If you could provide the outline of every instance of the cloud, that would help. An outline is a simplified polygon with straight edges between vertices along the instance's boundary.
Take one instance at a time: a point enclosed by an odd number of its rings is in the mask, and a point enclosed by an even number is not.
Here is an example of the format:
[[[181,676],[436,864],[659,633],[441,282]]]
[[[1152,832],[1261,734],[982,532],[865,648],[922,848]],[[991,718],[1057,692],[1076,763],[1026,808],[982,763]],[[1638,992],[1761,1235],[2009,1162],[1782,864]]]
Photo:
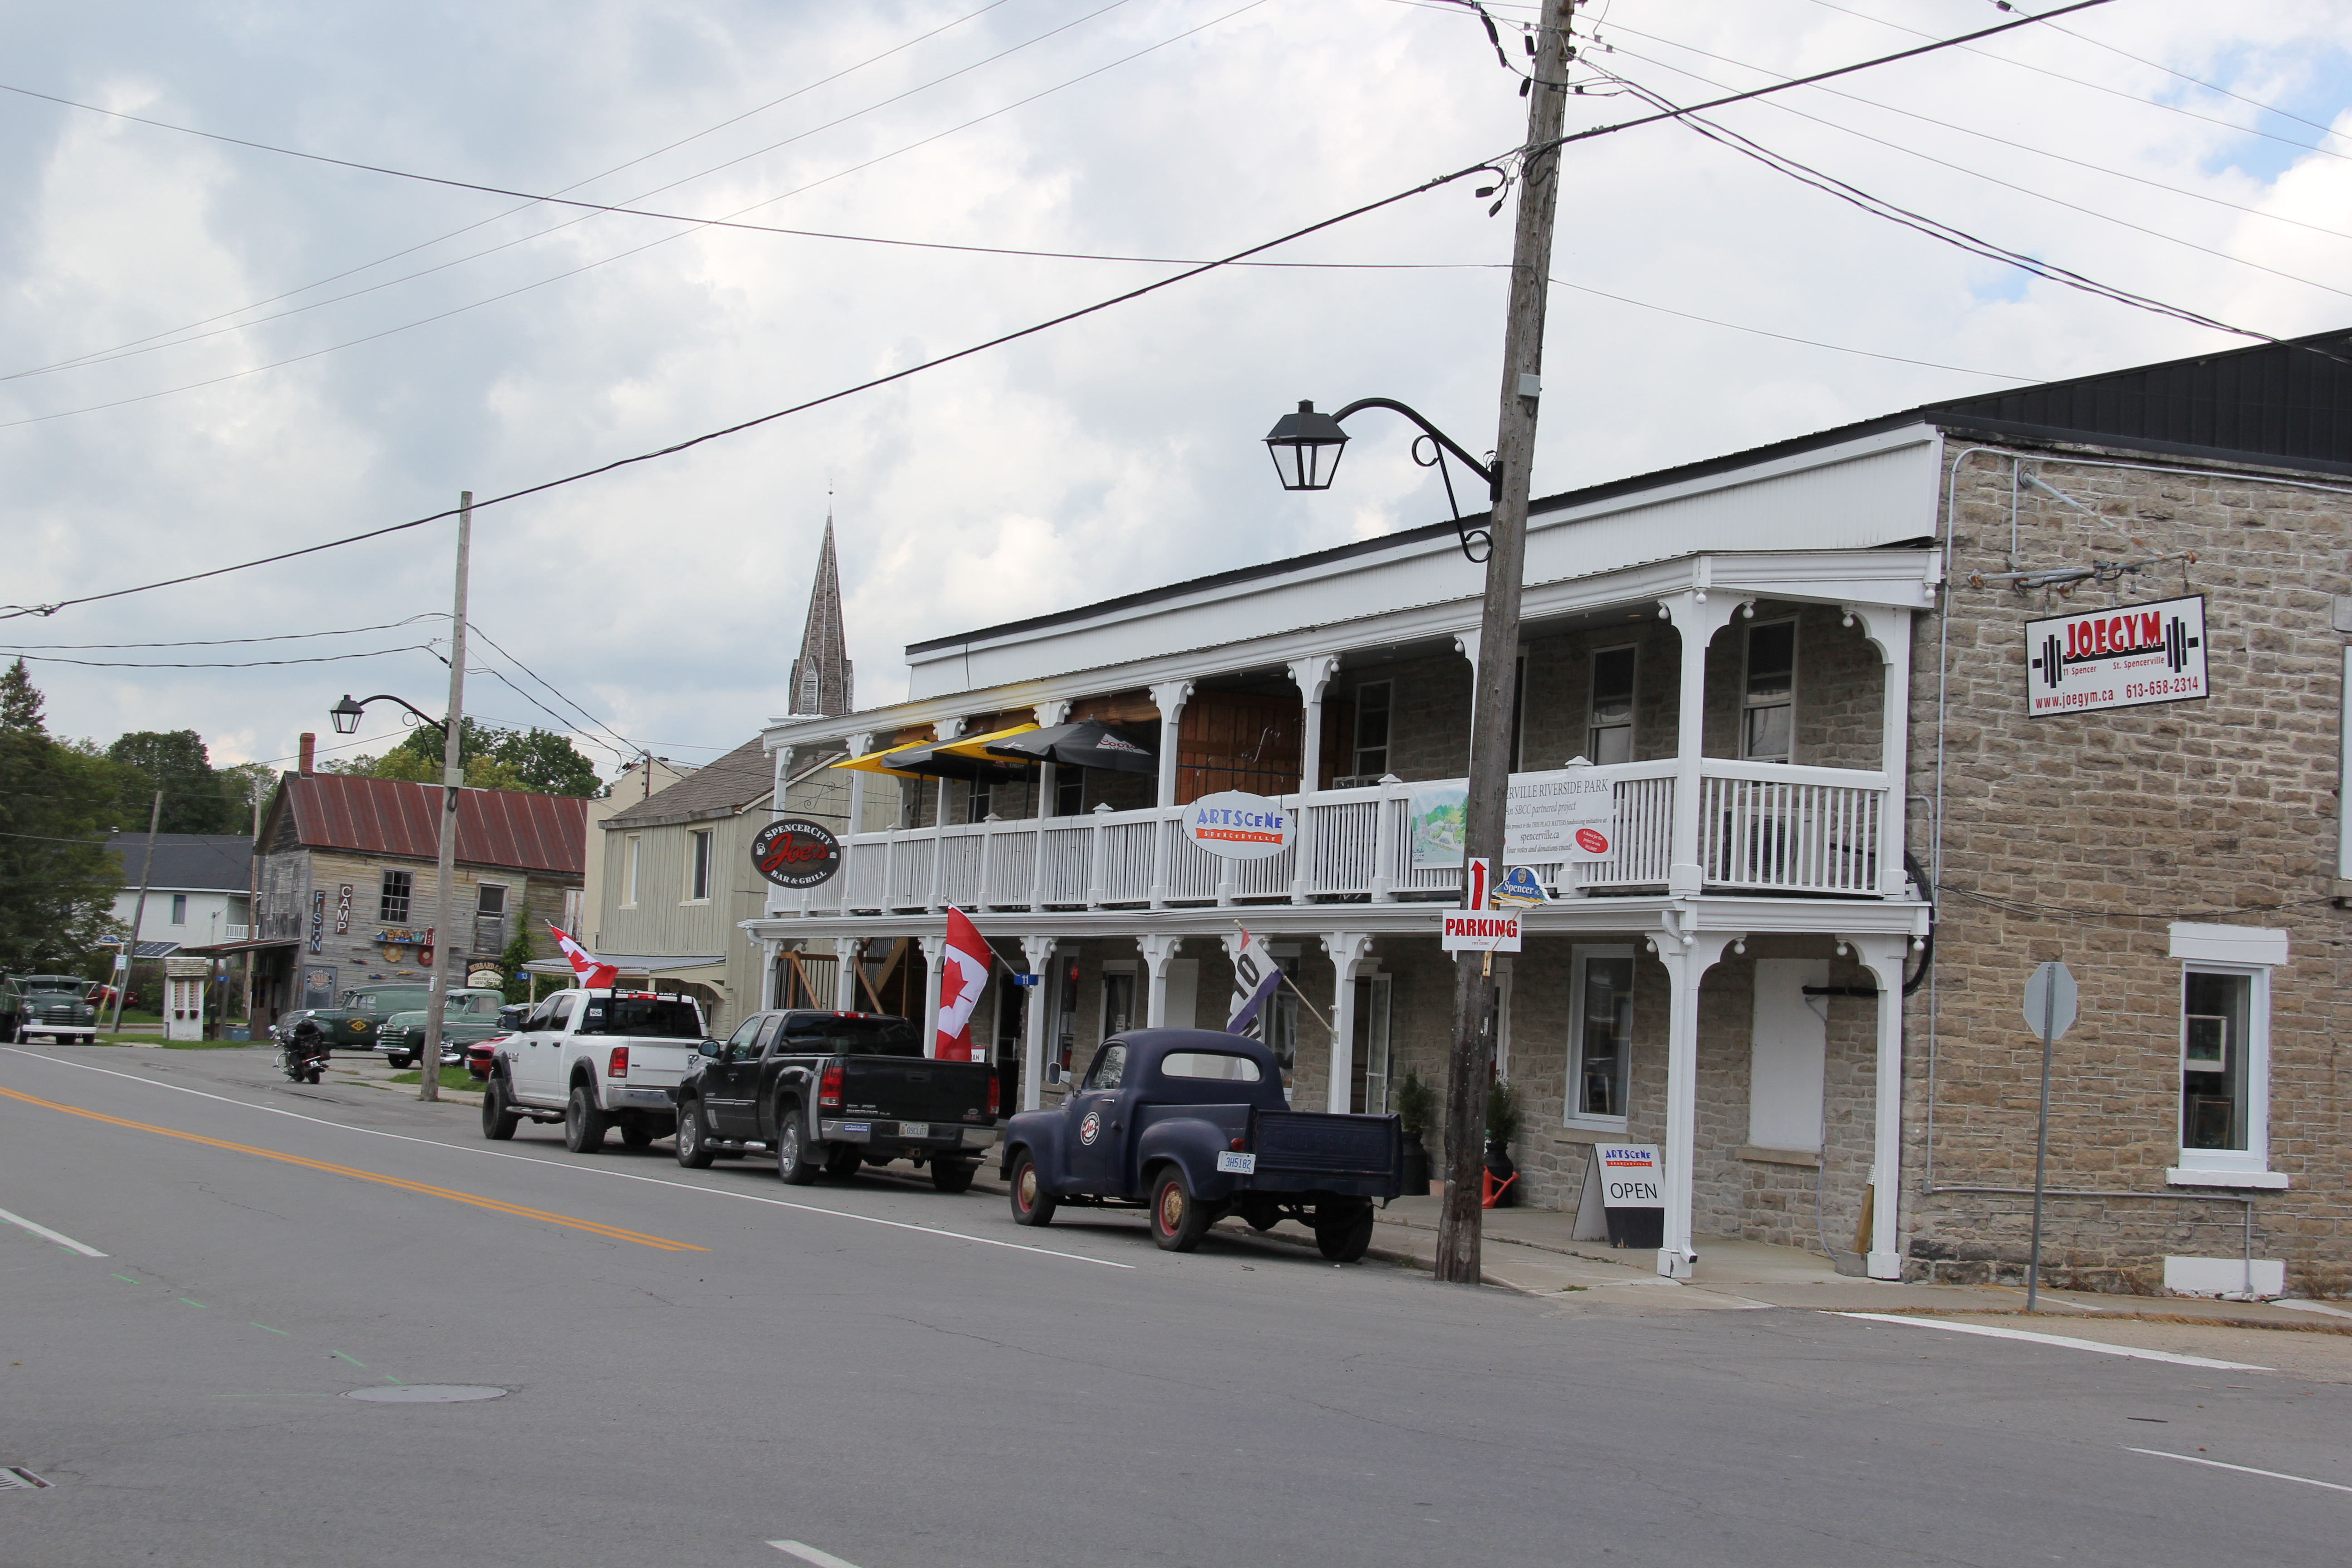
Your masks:
[[[828,392],[1131,288],[1168,268],[875,247],[563,213],[269,156],[24,100],[0,102],[3,374],[209,321],[230,326],[350,293],[299,313],[104,363],[0,382],[0,424],[231,375],[208,387],[0,431],[10,482],[6,600],[47,601],[283,550],[518,488]],[[692,452],[478,514],[472,616],[495,639],[632,742],[685,758],[716,755],[781,709],[831,488],[860,695],[870,704],[903,690],[902,644],[1442,518],[1443,492],[1399,422],[1366,417],[1331,494],[1279,492],[1257,440],[1297,398],[1402,397],[1480,452],[1491,444],[1511,220],[1449,190],[1301,243],[1292,259],[1465,264],[1421,270],[1234,270]],[[967,129],[955,128],[1237,9],[1235,0],[1011,0],[869,66],[585,187],[691,213],[866,235],[1180,258],[1220,254],[1512,146],[1525,110],[1472,18],[1384,0],[1275,0]],[[22,20],[8,73],[19,84],[226,133],[531,190],[598,174],[980,9],[980,0],[641,6],[581,0],[560,6],[290,7],[157,4],[55,10]],[[2317,133],[2072,37],[2030,31],[1790,98],[1723,111],[1725,123],[1862,186],[2059,264],[2284,335],[2342,323],[2352,300],[2243,264],[2333,282],[2350,241],[2260,215],[2343,229],[2352,162],[2231,130]],[[1612,294],[1790,335],[1989,371],[2052,378],[2227,344],[2222,339],[2000,271],[1854,211],[1670,125],[1582,144],[1566,163],[1555,275]],[[1854,357],[1562,289],[1551,300],[1538,489],[1563,489],[2001,384],[1990,378]],[[453,530],[440,523],[299,562],[0,626],[22,643],[214,638],[353,626],[447,607]],[[341,691],[393,690],[437,710],[446,671],[425,652],[347,664],[184,672],[41,668],[53,720],[67,733],[197,727],[223,759],[285,756]],[[1713,90],[1682,70],[1742,87],[1904,46],[1908,35],[1813,0],[1619,2],[1621,53],[1594,58],[1685,101]],[[2338,12],[2319,3],[2231,8],[2147,0],[2066,25],[2315,121],[2341,125],[2352,93]],[[1866,0],[1887,21],[1941,35],[1985,25],[1987,9],[1960,0]],[[551,721],[506,686],[476,675],[468,707],[497,721]],[[2086,207],[2225,253],[2209,256],[2074,210]],[[562,706],[487,648],[473,661]],[[1584,122],[1619,117],[1629,99],[1576,103]],[[2037,147],[2140,177],[2138,184],[2037,154]]]

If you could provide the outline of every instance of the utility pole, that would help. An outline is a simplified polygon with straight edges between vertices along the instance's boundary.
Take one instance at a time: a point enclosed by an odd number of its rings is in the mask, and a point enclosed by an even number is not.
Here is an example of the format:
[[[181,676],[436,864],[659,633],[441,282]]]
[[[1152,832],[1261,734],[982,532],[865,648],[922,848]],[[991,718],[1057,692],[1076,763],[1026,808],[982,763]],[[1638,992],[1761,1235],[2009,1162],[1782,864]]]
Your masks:
[[[1526,537],[1559,163],[1574,0],[1545,0],[1532,75],[1526,151],[1521,158],[1512,282],[1503,360],[1492,527],[1477,660],[1468,787],[1465,856],[1500,867],[1505,833],[1514,680],[1518,649]],[[1494,1050],[1495,988],[1484,953],[1457,954],[1454,1033],[1448,1065],[1444,1142],[1449,1173],[1434,1268],[1440,1280],[1475,1285],[1480,1281],[1485,1110]]]
[[[445,721],[444,794],[436,857],[437,921],[420,1071],[420,1100],[437,1101],[451,944],[456,934],[457,906],[454,872],[463,770],[461,747],[467,620],[467,596],[472,496],[470,490],[461,492],[458,520],[449,694]]]
[[[152,884],[152,860],[163,794],[158,789],[153,797],[142,885],[134,908],[132,930],[125,942],[122,967],[118,974],[111,1033],[121,1034],[121,1022],[136,954],[144,908]]]

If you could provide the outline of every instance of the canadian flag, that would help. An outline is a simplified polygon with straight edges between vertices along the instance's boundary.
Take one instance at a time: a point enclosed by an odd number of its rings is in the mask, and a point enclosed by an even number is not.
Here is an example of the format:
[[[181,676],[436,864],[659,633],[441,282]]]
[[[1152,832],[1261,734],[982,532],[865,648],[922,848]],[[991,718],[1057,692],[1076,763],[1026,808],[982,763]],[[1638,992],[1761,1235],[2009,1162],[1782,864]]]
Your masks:
[[[551,924],[550,928],[557,942],[560,949],[572,964],[582,986],[588,989],[612,988],[617,982],[617,966],[603,963],[581,945],[572,936]]]
[[[940,997],[934,1057],[940,1060],[969,1061],[974,1059],[971,1021],[989,977],[992,952],[971,921],[959,910],[950,906],[940,976]]]

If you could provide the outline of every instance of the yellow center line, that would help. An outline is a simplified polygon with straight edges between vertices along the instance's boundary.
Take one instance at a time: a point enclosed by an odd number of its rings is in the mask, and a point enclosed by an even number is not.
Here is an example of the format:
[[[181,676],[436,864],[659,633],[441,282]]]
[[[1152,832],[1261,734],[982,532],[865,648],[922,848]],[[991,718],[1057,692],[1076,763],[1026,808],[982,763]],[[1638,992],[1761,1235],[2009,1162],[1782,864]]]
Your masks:
[[[404,1179],[117,1117],[55,1102],[0,1086],[0,1096],[74,1116],[223,1150],[238,1152],[456,1202],[509,1215],[574,1228],[605,1237],[667,1250],[709,1250],[701,1247]]]

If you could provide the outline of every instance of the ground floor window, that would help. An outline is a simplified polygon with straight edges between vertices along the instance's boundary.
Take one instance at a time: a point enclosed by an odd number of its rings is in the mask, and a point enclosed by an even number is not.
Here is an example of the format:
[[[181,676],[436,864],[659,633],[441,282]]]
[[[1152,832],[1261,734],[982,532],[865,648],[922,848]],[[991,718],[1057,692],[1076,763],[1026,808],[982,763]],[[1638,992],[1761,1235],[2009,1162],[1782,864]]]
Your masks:
[[[1136,1011],[1137,974],[1132,964],[1115,969],[1106,964],[1103,976],[1101,1037],[1107,1039],[1135,1027],[1139,1021]]]
[[[1622,1126],[1626,1119],[1632,1042],[1634,953],[1631,946],[1580,946],[1573,949],[1570,1047],[1570,1088],[1567,1122]]]
[[[2200,1152],[2250,1152],[2249,1076],[2252,1055],[2251,1029],[2255,974],[2209,971],[2192,967],[2184,972],[2181,1032],[2181,1142],[2185,1162]]]

